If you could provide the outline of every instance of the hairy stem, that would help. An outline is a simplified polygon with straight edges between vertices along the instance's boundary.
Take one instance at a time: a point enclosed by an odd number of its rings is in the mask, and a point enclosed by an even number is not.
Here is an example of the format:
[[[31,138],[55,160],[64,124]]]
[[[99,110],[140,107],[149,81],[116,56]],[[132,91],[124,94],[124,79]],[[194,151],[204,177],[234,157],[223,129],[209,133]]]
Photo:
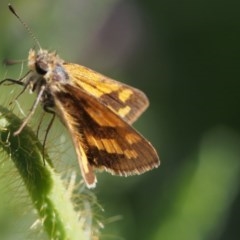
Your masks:
[[[60,176],[55,171],[49,158],[45,153],[44,160],[42,155],[43,149],[41,144],[38,140],[33,132],[29,127],[25,127],[18,136],[13,136],[13,134],[21,124],[21,120],[17,118],[14,114],[10,112],[6,109],[0,106],[0,155],[4,150],[12,161],[13,161],[16,168],[25,185],[34,206],[38,213],[39,219],[50,239],[83,239],[81,240],[90,239],[89,232],[89,226],[86,227],[85,222],[81,215],[81,212],[75,210],[72,200],[72,192],[68,191],[67,190]]]

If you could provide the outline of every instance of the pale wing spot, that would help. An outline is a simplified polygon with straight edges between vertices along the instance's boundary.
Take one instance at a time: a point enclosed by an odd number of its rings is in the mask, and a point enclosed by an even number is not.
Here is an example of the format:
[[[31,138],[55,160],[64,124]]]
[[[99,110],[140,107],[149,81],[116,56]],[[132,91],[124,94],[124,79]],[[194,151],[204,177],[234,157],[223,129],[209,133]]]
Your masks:
[[[117,114],[123,118],[124,117],[131,111],[131,108],[128,106],[124,106],[126,107],[120,108],[117,112]]]
[[[131,159],[130,158],[136,159],[138,156],[137,152],[134,150],[125,150],[124,153],[127,157],[127,158]]]
[[[104,147],[104,149],[107,153],[112,154],[112,153],[123,154],[123,152],[120,146],[115,139],[101,139],[101,141]]]
[[[110,139],[101,139],[102,142],[107,153],[115,153],[115,150],[110,146],[112,146],[111,143]]]
[[[79,145],[80,153],[82,155],[78,156],[80,160],[85,173],[89,173],[90,172],[89,167],[89,165],[87,157],[85,152],[81,145],[81,143],[77,144]]]
[[[93,136],[89,134],[90,135],[86,134],[87,139],[89,144],[92,146],[96,146],[98,149],[99,150],[103,150],[105,149],[101,141],[101,139],[97,139],[93,137]]]
[[[133,93],[130,89],[125,89],[121,91],[118,93],[118,98],[124,103],[130,98]]]
[[[90,188],[94,188],[96,184],[96,178],[92,168],[89,163],[85,152],[81,145],[82,144],[77,144],[79,145],[79,149],[76,149],[77,155],[78,155],[78,159],[80,167],[82,174],[83,177],[89,189]]]
[[[98,145],[97,144],[97,142],[95,138],[91,135],[86,134],[86,136],[88,143],[92,146]]]
[[[123,152],[120,146],[116,140],[114,139],[97,139],[95,138],[91,135],[86,135],[88,141],[91,146],[96,146],[99,151],[104,150],[105,150],[109,153],[114,153],[123,154]]]
[[[116,153],[118,154],[122,154],[123,152],[117,141],[115,139],[111,139],[112,144],[114,147]]]
[[[119,85],[117,84],[112,83],[110,84],[106,84],[99,79],[99,83],[95,85],[94,84],[92,85],[87,82],[81,81],[81,83],[76,83],[81,87],[87,92],[90,94],[92,94],[97,97],[100,97],[105,94],[111,94],[111,93],[119,90]]]
[[[96,88],[105,94],[109,94],[115,91],[119,90],[119,84],[109,83],[105,84],[101,83],[101,80],[100,82],[97,86],[96,84]]]
[[[129,144],[139,143],[137,142],[141,141],[141,137],[136,134],[132,133],[128,133],[127,135],[126,133],[126,139]]]
[[[88,93],[93,95],[97,97],[100,97],[105,94],[106,93],[104,93],[98,90],[100,89],[95,86],[92,86],[83,82],[81,82],[80,86]]]
[[[112,116],[108,117],[107,118],[106,112],[104,116],[104,112],[100,110],[91,108],[86,108],[85,111],[86,109],[88,113],[95,122],[100,126],[105,127],[105,126],[112,127],[120,126],[123,127],[125,123],[121,121],[116,122],[115,119],[109,118]]]

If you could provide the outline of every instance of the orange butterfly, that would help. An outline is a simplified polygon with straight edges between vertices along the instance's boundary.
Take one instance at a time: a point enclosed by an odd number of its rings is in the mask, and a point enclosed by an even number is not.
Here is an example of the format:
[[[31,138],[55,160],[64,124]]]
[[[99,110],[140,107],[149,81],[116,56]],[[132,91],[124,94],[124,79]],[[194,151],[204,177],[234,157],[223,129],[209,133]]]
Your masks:
[[[28,66],[30,70],[26,76],[21,80],[6,79],[1,82],[10,81],[23,86],[24,90],[28,87],[33,92],[37,92],[37,97],[30,112],[18,130],[15,135],[19,134],[34,113],[37,106],[41,102],[45,111],[55,114],[60,118],[69,131],[73,141],[78,159],[82,175],[88,187],[95,187],[96,183],[94,168],[99,169],[103,169],[113,174],[124,176],[136,174],[140,174],[159,166],[159,158],[153,146],[140,134],[134,129],[131,125],[142,113],[148,106],[148,100],[144,93],[139,90],[122,83],[118,82],[87,68],[77,64],[67,63],[60,58],[56,53],[41,49],[41,46],[39,51],[30,50],[28,58]],[[26,27],[29,30],[28,26],[20,19],[10,4],[10,9]]]

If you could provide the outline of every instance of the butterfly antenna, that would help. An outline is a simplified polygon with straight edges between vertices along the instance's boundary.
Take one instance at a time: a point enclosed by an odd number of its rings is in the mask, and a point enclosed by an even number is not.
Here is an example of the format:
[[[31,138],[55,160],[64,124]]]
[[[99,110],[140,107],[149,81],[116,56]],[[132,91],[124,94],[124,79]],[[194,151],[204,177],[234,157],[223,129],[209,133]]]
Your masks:
[[[29,26],[22,20],[13,7],[9,2],[8,6],[9,10],[17,17],[20,22],[25,28],[29,34],[35,42],[39,48],[40,49],[42,49],[40,44],[38,40],[33,33]]]

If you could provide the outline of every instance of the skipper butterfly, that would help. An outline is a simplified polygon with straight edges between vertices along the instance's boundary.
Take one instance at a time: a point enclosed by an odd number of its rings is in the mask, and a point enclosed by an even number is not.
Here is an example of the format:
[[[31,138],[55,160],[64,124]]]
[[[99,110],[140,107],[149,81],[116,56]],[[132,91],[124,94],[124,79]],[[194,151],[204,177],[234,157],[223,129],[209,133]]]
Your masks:
[[[23,91],[28,88],[33,92],[36,92],[37,97],[28,115],[19,128],[14,134],[18,135],[28,122],[34,113],[37,106],[41,103],[44,110],[58,116],[69,131],[75,148],[81,172],[86,184],[89,188],[96,186],[96,180],[94,169],[103,169],[112,174],[117,175],[125,176],[143,173],[159,166],[159,159],[157,154],[150,142],[134,129],[131,125],[143,112],[147,108],[149,103],[145,94],[137,89],[109,78],[86,67],[76,64],[66,62],[59,57],[55,52],[51,52],[42,49],[39,43],[32,33],[29,28],[20,18],[11,5],[9,5],[9,9],[20,21],[30,33],[39,46],[39,51],[31,49],[28,58],[28,63],[29,71],[21,80],[5,79],[0,83],[9,81],[23,86]]]

